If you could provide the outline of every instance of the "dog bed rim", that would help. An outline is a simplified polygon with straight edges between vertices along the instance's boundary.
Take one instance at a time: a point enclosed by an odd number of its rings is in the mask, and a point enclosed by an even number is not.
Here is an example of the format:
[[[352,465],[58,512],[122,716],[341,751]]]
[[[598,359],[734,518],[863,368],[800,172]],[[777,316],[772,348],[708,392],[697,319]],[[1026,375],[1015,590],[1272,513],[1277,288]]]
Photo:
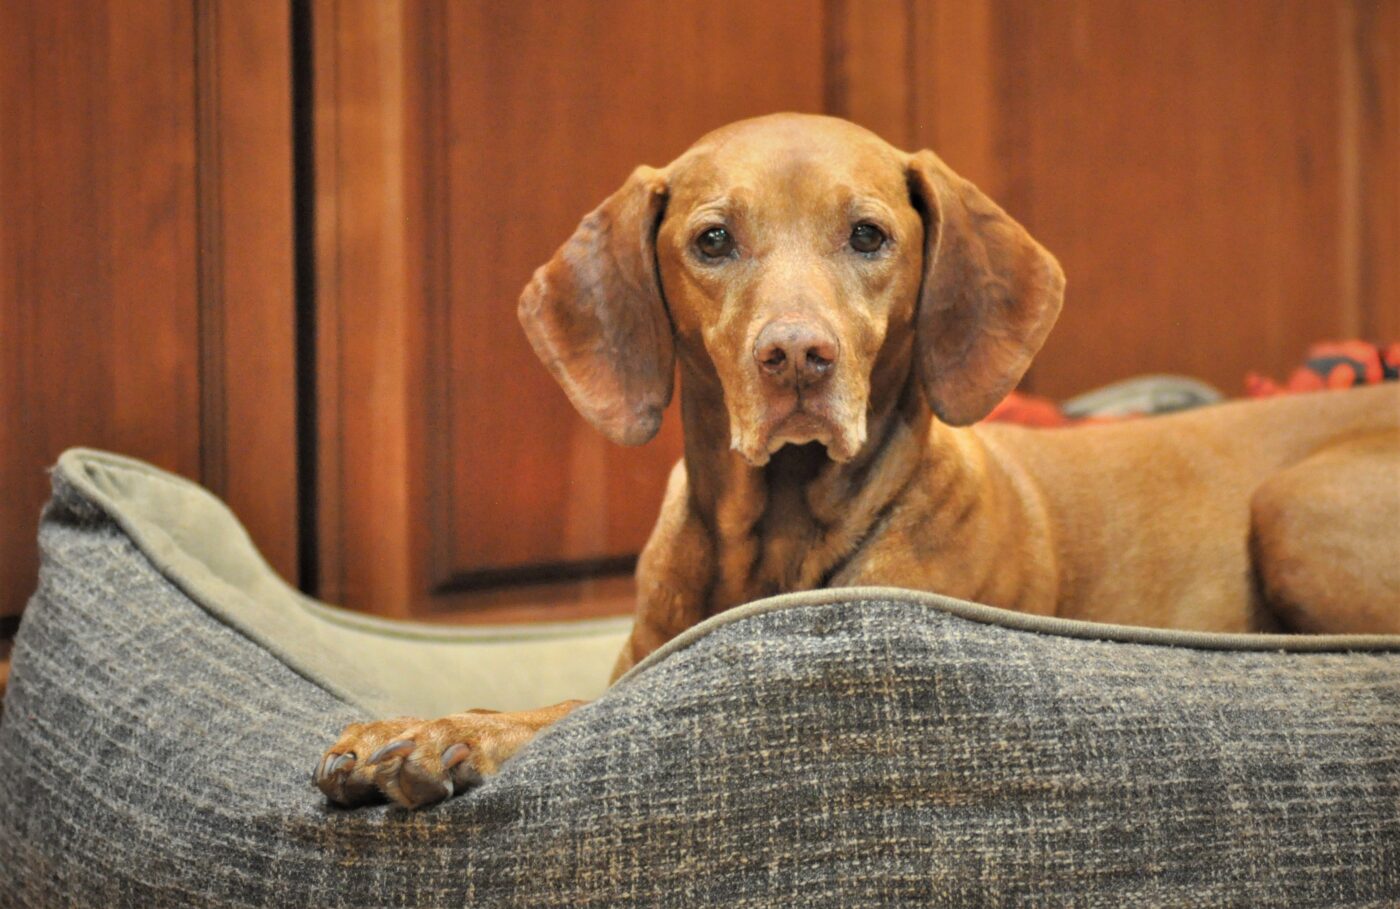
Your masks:
[[[86,468],[94,464],[108,470],[128,471],[147,480],[163,483],[215,503],[230,522],[229,527],[247,542],[250,554],[256,557],[258,570],[322,621],[360,631],[414,641],[449,643],[460,641],[478,642],[485,640],[502,643],[546,637],[589,636],[618,623],[619,616],[522,624],[456,626],[373,615],[326,603],[308,595],[285,581],[268,563],[251,540],[241,522],[222,500],[198,483],[138,459],[98,449],[75,447],[63,451],[51,471],[59,475],[122,529],[149,563],[191,598],[206,608],[213,596],[201,578],[191,577],[180,567],[169,563],[157,553],[140,521],[131,519],[122,504],[96,482]]]
[[[932,609],[966,620],[1022,632],[1075,639],[1204,650],[1298,653],[1374,651],[1400,651],[1400,635],[1337,635],[1217,633],[1107,624],[1018,612],[927,592],[887,586],[853,586],[787,593],[756,600],[713,616],[687,629],[642,660],[617,681],[623,684],[675,653],[729,625],[779,610],[818,607],[840,602],[892,602]],[[138,460],[94,449],[74,448],[62,453],[54,469],[122,528],[151,563],[206,609],[211,598],[202,584],[167,565],[152,546],[139,522],[129,520],[121,505],[95,482],[85,468],[89,464],[136,473],[148,479],[176,484],[194,494],[214,500],[246,536],[236,517],[206,488]],[[515,637],[530,637],[542,630],[539,626],[457,629],[363,615],[321,603],[286,584],[250,545],[259,560],[258,568],[324,619],[381,634],[438,641],[451,640],[459,634],[479,640],[484,633],[503,641]],[[598,621],[552,623],[550,633],[593,627]]]

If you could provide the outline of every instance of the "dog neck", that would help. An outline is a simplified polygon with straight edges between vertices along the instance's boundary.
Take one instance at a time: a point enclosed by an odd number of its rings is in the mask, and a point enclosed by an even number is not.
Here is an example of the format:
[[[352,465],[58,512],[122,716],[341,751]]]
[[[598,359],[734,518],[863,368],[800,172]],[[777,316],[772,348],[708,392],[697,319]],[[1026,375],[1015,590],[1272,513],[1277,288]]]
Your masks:
[[[707,607],[710,614],[759,597],[827,586],[889,517],[893,502],[924,472],[930,432],[958,432],[934,421],[909,370],[874,397],[867,424],[867,442],[854,458],[841,464],[830,459],[819,442],[781,448],[765,466],[753,466],[731,449],[728,415],[718,380],[709,364],[688,364],[682,360],[681,387],[689,503],[706,528],[713,549],[715,570]]]

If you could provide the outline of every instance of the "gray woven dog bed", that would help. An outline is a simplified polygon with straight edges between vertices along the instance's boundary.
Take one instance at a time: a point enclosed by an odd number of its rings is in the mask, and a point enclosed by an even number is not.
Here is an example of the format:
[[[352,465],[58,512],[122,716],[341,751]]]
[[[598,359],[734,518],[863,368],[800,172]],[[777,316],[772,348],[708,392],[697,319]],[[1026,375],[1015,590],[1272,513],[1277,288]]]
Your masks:
[[[43,575],[20,632],[0,737],[0,904],[11,906],[486,906],[1233,905],[1393,905],[1400,897],[1400,638],[1223,638],[1045,621],[904,590],[860,589],[785,596],[733,611],[689,632],[544,735],[482,787],[426,812],[330,808],[309,781],[314,761],[344,723],[367,716],[598,694],[624,626],[598,622],[536,631],[443,632],[363,619],[302,598],[271,575],[226,510],[199,488],[134,461],[78,450],[61,459],[41,531]]]

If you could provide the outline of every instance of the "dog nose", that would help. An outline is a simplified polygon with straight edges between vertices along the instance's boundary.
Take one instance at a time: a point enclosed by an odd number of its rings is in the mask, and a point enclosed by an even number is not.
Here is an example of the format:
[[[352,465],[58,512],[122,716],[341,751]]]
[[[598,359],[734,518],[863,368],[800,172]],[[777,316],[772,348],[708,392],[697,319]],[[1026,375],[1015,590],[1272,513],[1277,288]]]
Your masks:
[[[771,378],[809,384],[820,380],[832,372],[839,357],[839,344],[833,333],[826,327],[805,319],[778,319],[766,325],[759,333],[755,343],[753,354],[761,372]]]

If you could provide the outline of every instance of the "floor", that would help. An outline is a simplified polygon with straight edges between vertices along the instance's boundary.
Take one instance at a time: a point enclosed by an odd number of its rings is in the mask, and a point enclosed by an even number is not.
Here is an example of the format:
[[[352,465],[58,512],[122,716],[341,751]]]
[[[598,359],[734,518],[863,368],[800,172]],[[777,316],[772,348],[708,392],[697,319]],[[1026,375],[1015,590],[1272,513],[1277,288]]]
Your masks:
[[[500,588],[436,597],[431,611],[416,612],[406,617],[418,621],[451,624],[507,624],[523,622],[551,622],[634,614],[636,589],[633,577],[627,574],[572,581]]]

